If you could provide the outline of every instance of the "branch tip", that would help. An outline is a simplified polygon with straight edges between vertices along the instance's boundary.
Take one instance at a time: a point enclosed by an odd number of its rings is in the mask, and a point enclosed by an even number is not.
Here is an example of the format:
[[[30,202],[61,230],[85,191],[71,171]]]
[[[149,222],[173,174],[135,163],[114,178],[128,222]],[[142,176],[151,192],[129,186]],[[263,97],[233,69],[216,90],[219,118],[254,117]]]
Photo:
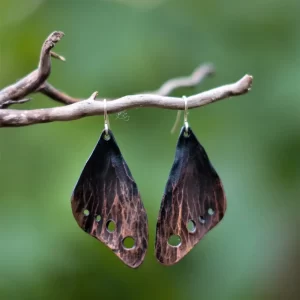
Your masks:
[[[61,31],[55,31],[51,33],[47,39],[48,40],[54,42],[52,43],[56,43],[58,42],[64,37],[64,33]]]
[[[43,47],[42,46],[42,51],[41,56],[43,56],[46,54],[44,53],[49,53],[50,51],[55,45],[57,43],[63,38],[64,34],[63,32],[59,31],[55,31],[51,33],[45,41]]]
[[[201,64],[198,68],[197,67],[194,71],[192,75],[194,76],[198,75],[199,72],[205,74],[207,76],[211,76],[215,74],[215,68],[213,64],[209,63],[203,63],[205,64]]]

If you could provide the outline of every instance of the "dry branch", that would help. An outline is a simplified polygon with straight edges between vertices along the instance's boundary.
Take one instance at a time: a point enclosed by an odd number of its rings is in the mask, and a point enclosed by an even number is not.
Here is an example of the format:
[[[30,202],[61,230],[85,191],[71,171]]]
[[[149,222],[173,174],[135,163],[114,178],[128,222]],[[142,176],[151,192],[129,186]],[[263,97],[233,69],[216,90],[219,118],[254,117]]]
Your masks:
[[[89,98],[89,99],[66,106],[45,109],[23,110],[12,110],[8,109],[4,110],[0,110],[0,127],[4,127],[23,126],[41,123],[57,121],[68,121],[82,118],[88,116],[99,115],[103,115],[104,111],[103,101],[99,101]],[[161,96],[160,95],[146,94],[127,96],[107,102],[107,113],[114,113],[137,107],[156,107],[165,109],[182,110],[184,109],[184,102],[182,98]],[[229,84],[204,92],[191,96],[187,98],[189,109],[198,107],[230,97],[244,94],[248,92],[252,83],[252,76],[246,75],[244,77],[235,83]]]
[[[64,61],[65,59],[51,50],[54,46],[64,35],[62,32],[54,32],[47,38],[42,47],[39,65],[37,69],[16,83],[7,87],[0,91],[0,127],[9,127],[24,126],[41,123],[59,121],[68,121],[94,115],[102,115],[104,111],[103,99],[95,99],[96,93],[86,100],[71,97],[52,86],[46,81],[50,74],[51,70],[51,56]],[[214,73],[214,69],[211,65],[205,64],[197,68],[190,76],[177,78],[169,80],[161,86],[158,90],[137,95],[127,96],[107,102],[107,113],[114,113],[137,107],[156,107],[165,109],[184,110],[184,101],[180,98],[167,96],[176,89],[183,87],[193,87],[197,85],[206,77]],[[233,96],[245,94],[249,91],[252,84],[252,76],[246,75],[235,83],[226,85],[204,92],[191,96],[187,98],[189,108],[195,108]],[[17,103],[19,104],[28,101],[25,97],[32,93],[38,93],[42,93],[52,99],[59,102],[67,105],[67,106],[44,109],[24,110],[4,109],[10,105]]]

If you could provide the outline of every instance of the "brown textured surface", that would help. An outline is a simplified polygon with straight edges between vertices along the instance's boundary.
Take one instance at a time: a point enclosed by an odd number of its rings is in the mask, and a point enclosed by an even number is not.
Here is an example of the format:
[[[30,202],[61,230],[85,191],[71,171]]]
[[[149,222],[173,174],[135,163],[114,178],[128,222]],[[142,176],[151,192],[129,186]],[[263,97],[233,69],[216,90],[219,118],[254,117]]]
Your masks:
[[[148,245],[148,231],[147,216],[143,205],[135,182],[125,161],[122,156],[113,136],[110,130],[109,132],[110,138],[107,142],[104,138],[106,133],[103,131],[96,147],[86,164],[74,189],[71,201],[73,214],[78,224],[82,229],[108,246],[124,263],[133,268],[138,267],[143,261]],[[126,249],[123,245],[123,240],[127,237],[132,237],[135,241],[134,247],[130,249]],[[109,232],[107,228],[107,223],[111,220],[115,221],[116,227],[115,232]],[[84,213],[85,209],[89,211],[88,217]],[[97,216],[102,217],[98,223]]]
[[[205,234],[220,222],[224,215],[226,208],[226,198],[220,178],[212,166],[204,149],[200,144],[190,128],[188,130],[189,136],[185,138],[184,128],[182,128],[177,146],[175,158],[164,193],[157,224],[155,249],[157,258],[160,263],[167,265],[171,265],[176,263],[181,259],[198,243]],[[173,235],[179,235],[182,243],[177,246],[172,246],[168,244],[168,238]],[[191,219],[195,224],[195,232],[189,232],[187,226]]]

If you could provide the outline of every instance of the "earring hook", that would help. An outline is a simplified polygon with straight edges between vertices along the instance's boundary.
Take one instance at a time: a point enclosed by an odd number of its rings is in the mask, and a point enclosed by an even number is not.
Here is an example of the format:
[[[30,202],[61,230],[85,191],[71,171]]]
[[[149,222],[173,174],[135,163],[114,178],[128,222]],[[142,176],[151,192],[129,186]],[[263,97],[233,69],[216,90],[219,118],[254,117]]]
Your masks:
[[[109,124],[109,120],[107,112],[107,101],[108,100],[104,99],[104,128],[107,135],[108,135]]]
[[[184,96],[182,97],[185,102],[185,106],[184,117],[184,121],[185,131],[188,132],[189,125],[187,120],[188,118],[188,109],[187,98],[188,97]]]
[[[182,98],[185,102],[184,120],[185,132],[188,132],[189,125],[187,120],[188,110],[187,98],[186,96],[182,96]],[[175,122],[171,130],[171,134],[173,134],[176,130],[179,124],[182,111],[183,110],[178,110]]]

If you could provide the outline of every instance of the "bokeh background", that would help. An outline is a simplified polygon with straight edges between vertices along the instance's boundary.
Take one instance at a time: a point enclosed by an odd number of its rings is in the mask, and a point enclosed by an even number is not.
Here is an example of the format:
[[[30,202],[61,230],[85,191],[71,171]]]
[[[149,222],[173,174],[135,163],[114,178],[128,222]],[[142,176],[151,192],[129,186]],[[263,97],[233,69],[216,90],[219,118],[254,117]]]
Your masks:
[[[52,123],[12,129],[7,127],[0,130],[0,299],[256,299],[299,299],[300,223],[300,35],[299,16],[300,2],[296,0],[254,0],[250,1],[198,0],[72,0],[0,0],[0,87],[4,87],[22,77],[36,67],[41,46],[45,38],[54,30],[64,31],[66,35],[54,50],[67,57],[67,63],[54,61],[49,83],[76,97],[86,98],[97,89],[102,97],[116,97],[157,88],[169,78],[190,74],[202,62],[212,62],[216,68],[216,75],[194,89],[181,89],[173,94],[178,96],[187,95],[235,81],[247,73],[254,75],[254,83],[251,93],[189,111],[190,125],[207,151],[212,162],[223,180],[228,200],[228,208],[224,220],[213,230],[176,266],[165,267],[156,262],[154,255],[154,238],[156,221],[165,184],[173,161],[178,134],[169,134],[177,112],[157,109],[134,109],[120,115],[110,115],[110,121],[117,141],[139,187],[149,217],[150,243],[145,262],[138,270],[129,269],[105,246],[81,231],[73,218],[70,203],[70,195],[79,175],[103,128],[103,117],[97,116],[70,122]],[[56,106],[55,102],[41,95],[34,95],[32,102],[14,108],[38,108]]]

